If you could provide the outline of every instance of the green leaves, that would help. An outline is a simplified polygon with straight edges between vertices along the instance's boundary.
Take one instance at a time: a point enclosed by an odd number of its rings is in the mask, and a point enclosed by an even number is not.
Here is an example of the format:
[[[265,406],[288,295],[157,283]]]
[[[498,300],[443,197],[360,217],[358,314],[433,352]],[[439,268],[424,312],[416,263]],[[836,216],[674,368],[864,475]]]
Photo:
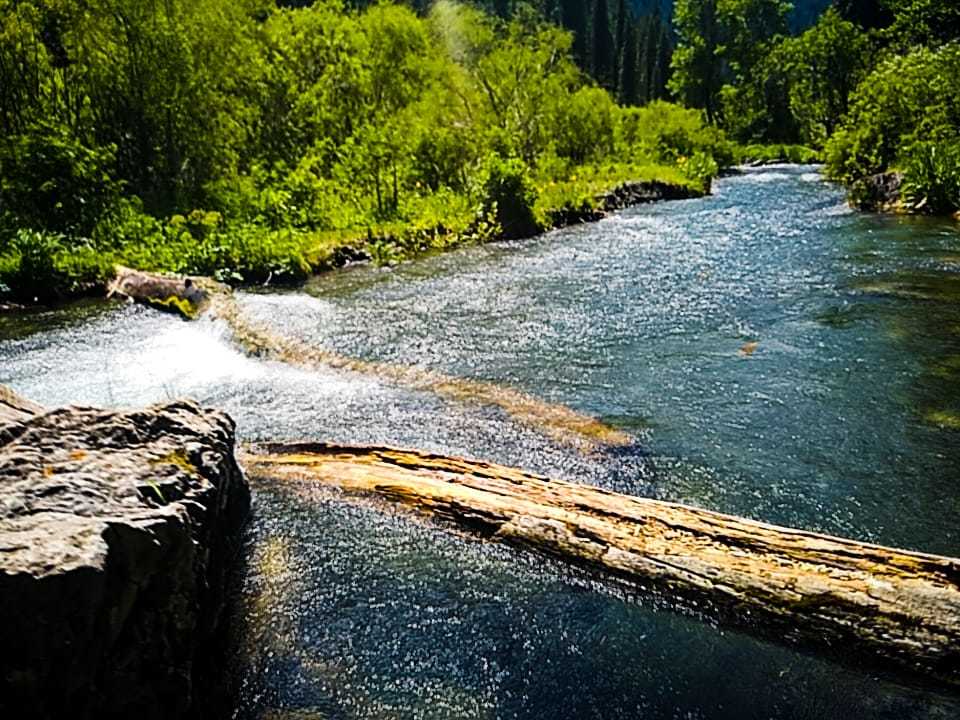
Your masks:
[[[888,57],[860,85],[852,97],[849,115],[826,146],[828,172],[835,178],[848,183],[898,165],[901,158],[911,155],[910,149],[916,142],[952,143],[960,134],[960,44],[952,43],[935,50],[918,48],[906,55]]]

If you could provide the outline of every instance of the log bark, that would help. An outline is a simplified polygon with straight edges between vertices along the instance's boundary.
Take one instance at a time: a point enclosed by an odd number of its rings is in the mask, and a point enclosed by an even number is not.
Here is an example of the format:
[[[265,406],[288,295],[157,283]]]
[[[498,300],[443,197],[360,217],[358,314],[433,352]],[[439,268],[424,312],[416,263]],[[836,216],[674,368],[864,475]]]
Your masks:
[[[763,523],[678,504],[622,495],[593,487],[544,478],[494,464],[381,447],[358,448],[318,444],[258,445],[242,458],[252,477],[270,481],[318,482],[340,488],[348,494],[375,495],[504,542],[565,559],[641,589],[715,608],[719,618],[764,634],[873,661],[877,668],[907,671],[924,680],[960,687],[960,560],[900,550]]]
[[[118,297],[149,305],[158,309],[178,314],[187,319],[193,319],[203,312],[214,298],[229,292],[229,288],[207,277],[166,275],[144,272],[121,266],[116,266],[114,279],[109,283],[107,290],[108,297]]]

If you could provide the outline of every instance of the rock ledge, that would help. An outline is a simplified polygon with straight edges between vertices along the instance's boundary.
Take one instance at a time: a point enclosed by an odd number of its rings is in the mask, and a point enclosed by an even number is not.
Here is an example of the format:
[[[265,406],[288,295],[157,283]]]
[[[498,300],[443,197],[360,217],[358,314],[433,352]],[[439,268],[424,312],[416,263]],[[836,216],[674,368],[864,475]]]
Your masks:
[[[45,412],[5,390],[0,400],[17,412],[0,413],[0,602],[5,610],[0,630],[0,718],[167,718],[208,717],[224,710],[222,658],[228,578],[250,502],[248,486],[234,458],[235,428],[230,417],[183,400],[131,412],[70,407]]]

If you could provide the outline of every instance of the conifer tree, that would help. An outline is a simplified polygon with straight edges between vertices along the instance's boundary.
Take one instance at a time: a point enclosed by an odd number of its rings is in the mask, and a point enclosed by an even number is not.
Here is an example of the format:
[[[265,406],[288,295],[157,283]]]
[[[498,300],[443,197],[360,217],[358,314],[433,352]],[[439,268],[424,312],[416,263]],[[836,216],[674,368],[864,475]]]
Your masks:
[[[588,57],[587,13],[584,0],[561,0],[561,18],[563,26],[574,34],[573,47],[573,55],[581,66],[585,68]]]
[[[638,27],[635,23],[631,23],[626,27],[623,47],[620,57],[619,96],[622,103],[628,105],[635,105],[639,103],[639,67],[638,44],[637,40],[638,32]]]
[[[610,29],[610,21],[607,0],[596,0],[594,6],[594,13],[592,23],[593,36],[591,69],[596,80],[605,87],[610,88],[614,86],[614,60],[615,54],[613,38]]]
[[[618,4],[616,20],[614,70],[614,76],[616,80],[616,86],[619,91],[620,85],[620,78],[623,68],[622,61],[626,38],[626,34],[629,24],[630,18],[626,4],[626,0],[618,0]]]

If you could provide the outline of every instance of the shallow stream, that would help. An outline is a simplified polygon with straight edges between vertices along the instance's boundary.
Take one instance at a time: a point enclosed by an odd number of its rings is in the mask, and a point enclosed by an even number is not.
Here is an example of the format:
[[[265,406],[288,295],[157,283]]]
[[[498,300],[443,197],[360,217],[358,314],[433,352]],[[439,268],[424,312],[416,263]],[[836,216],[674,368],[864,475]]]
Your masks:
[[[532,422],[520,422],[503,407],[402,386],[375,372],[306,369],[243,355],[221,321],[186,322],[139,307],[90,302],[58,310],[0,317],[0,381],[44,404],[136,405],[186,395],[230,411],[244,441],[302,439],[399,445],[493,460],[550,475],[779,523],[918,550],[960,556],[960,231],[949,221],[854,214],[812,167],[775,166],[720,180],[712,197],[637,207],[595,224],[554,232],[532,240],[467,248],[385,270],[363,265],[323,276],[296,290],[243,292],[241,308],[277,333],[345,356],[493,383],[593,416],[631,436],[630,443],[588,453],[563,443]],[[852,660],[839,661],[715,626],[710,617],[672,611],[668,598],[629,597],[555,563],[483,543],[376,505],[347,503],[327,489],[258,487],[243,596],[242,633],[235,671],[242,688],[239,718],[687,718],[691,719],[960,718],[960,699],[884,677]]]

